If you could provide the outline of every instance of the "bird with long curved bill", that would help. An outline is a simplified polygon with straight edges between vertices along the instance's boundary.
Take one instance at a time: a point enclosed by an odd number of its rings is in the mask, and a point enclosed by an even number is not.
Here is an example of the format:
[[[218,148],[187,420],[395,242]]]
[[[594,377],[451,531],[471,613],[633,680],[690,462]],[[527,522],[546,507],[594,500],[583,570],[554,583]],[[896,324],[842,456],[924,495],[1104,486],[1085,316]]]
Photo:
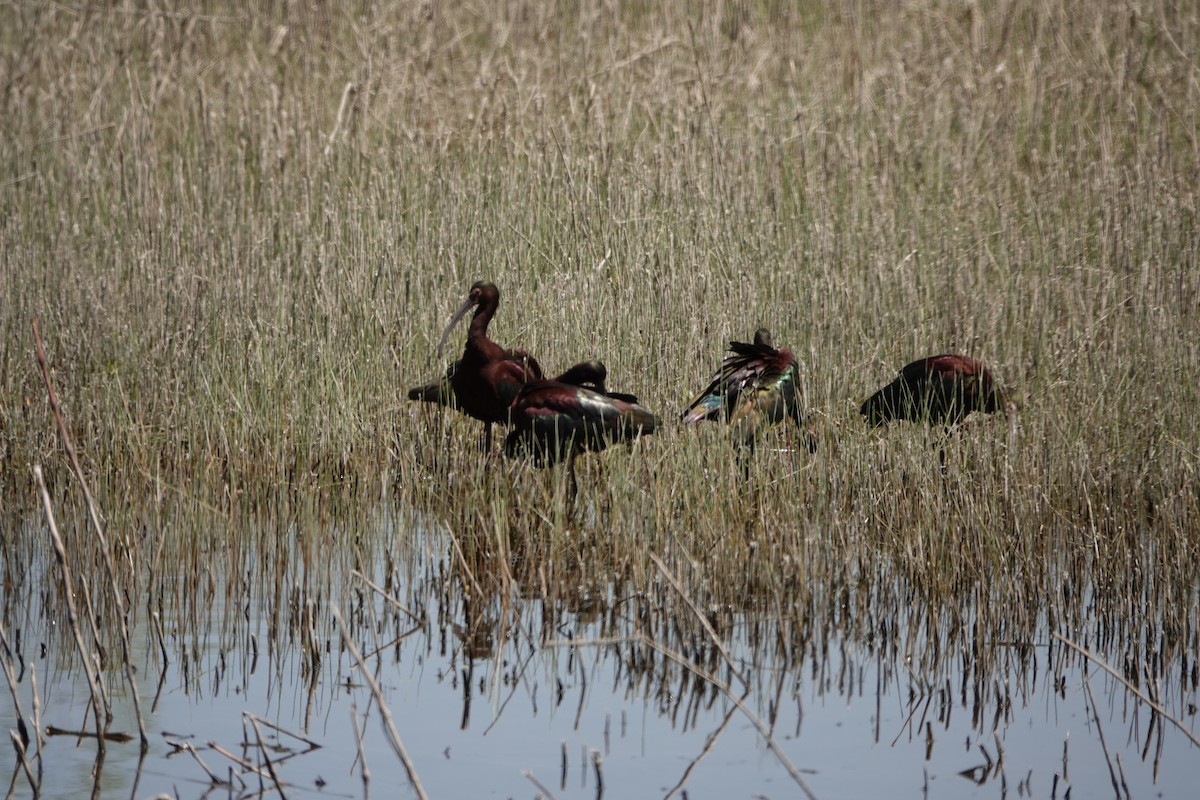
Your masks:
[[[575,496],[577,488],[573,461],[580,453],[601,451],[611,444],[654,433],[661,423],[657,417],[639,404],[633,395],[605,391],[602,380],[597,390],[553,380],[543,380],[524,385],[512,405],[513,430],[507,436],[504,447],[505,455],[512,458],[529,457],[538,467],[547,467],[563,461],[567,463],[571,496]]]
[[[485,448],[491,449],[491,428],[494,423],[509,423],[510,407],[523,386],[544,377],[539,363],[525,350],[506,350],[487,336],[488,327],[498,308],[500,293],[494,283],[479,281],[472,285],[467,296],[445,328],[437,349],[440,357],[451,332],[470,309],[475,307],[462,357],[447,372],[456,407],[467,415],[485,422]],[[424,399],[426,387],[416,387],[408,396],[419,395],[416,399]],[[434,397],[441,397],[441,387],[432,391]]]
[[[810,453],[816,450],[816,439],[806,426],[798,362],[791,350],[773,347],[770,332],[763,327],[755,331],[753,343],[730,341],[730,354],[722,362],[709,384],[681,415],[683,423],[692,424],[707,420],[727,422],[732,441],[751,450],[765,429],[786,419],[791,419],[803,433]]]

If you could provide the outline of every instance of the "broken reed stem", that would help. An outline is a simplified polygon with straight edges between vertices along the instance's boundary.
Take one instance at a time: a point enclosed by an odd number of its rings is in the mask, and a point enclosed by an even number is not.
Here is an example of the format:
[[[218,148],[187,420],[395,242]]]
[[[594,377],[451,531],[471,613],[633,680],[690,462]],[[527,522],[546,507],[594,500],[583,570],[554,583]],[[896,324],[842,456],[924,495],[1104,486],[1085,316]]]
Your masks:
[[[77,648],[84,667],[91,694],[91,704],[94,712],[98,747],[101,753],[105,747],[103,734],[107,726],[102,723],[101,704],[105,709],[109,707],[97,674],[93,675],[93,660],[85,645],[79,623],[74,597],[74,583],[68,563],[65,548],[59,533],[40,464],[35,464],[33,468],[35,479],[38,485],[57,562],[60,568],[60,577],[64,597],[68,613],[68,624],[74,636]]]
[[[190,742],[184,742],[181,746],[183,750],[189,753],[205,772],[209,778],[210,782],[213,786],[222,785],[232,785],[231,783],[220,778],[216,775],[200,757],[198,753]]]
[[[555,795],[544,784],[539,781],[532,771],[528,769],[523,769],[521,774],[538,788],[539,792],[548,800],[556,800]]]
[[[243,715],[248,718],[279,733],[302,742],[308,745],[310,749],[320,749],[322,745],[306,736],[295,732],[250,712],[244,711]]]
[[[1200,739],[1177,718],[1168,713],[1160,704],[1151,699],[1116,671],[1105,661],[1090,650],[1079,645],[1056,632],[1051,632],[1054,637],[1108,673],[1126,687],[1131,693],[1144,702],[1154,711],[1170,722],[1179,730],[1196,746],[1200,748]]]
[[[357,722],[357,705],[353,703],[349,709],[352,726],[355,735],[357,751],[357,757],[361,765],[360,770],[363,786],[363,800],[369,800],[370,794],[369,790],[371,778],[371,773],[367,763],[362,731],[360,729]]]
[[[274,766],[269,754],[269,749],[263,739],[262,733],[257,719],[251,715],[244,715],[250,722],[254,730],[261,754],[266,765],[267,770],[277,792],[282,800],[286,800],[286,794]]]
[[[415,622],[420,623],[423,621],[419,615],[409,609],[393,597],[358,570],[351,570],[351,575],[358,578],[390,604],[405,614]]]
[[[749,693],[750,684],[737,668],[731,656],[708,621],[693,601],[684,591],[682,586],[657,555],[650,551],[649,556],[664,577],[672,586],[696,616],[705,631],[728,665],[731,671],[742,683],[745,690],[742,700],[734,699],[730,686],[687,661],[683,656],[658,645],[647,637],[642,637],[650,646],[694,672],[717,686],[753,724],[792,777],[811,800],[815,800],[815,796],[798,771],[776,745],[769,727],[744,704],[743,700]]]
[[[7,630],[0,618],[0,662],[9,685],[18,727],[12,734],[19,739],[18,755],[24,763],[27,756],[26,750],[30,740],[26,718],[17,688],[17,681],[12,662],[12,651],[8,643]],[[34,725],[37,736],[37,758],[41,761],[42,743],[40,731],[37,731],[37,721],[35,718]],[[39,790],[39,784],[33,778],[31,771],[27,767],[26,772],[30,779],[30,785],[36,795]],[[35,697],[35,717],[36,715],[36,682],[33,686]]]
[[[218,743],[212,740],[208,740],[206,744],[209,748],[233,762],[243,769],[243,771],[253,773],[261,777],[266,778],[270,777],[263,769],[252,764],[226,749]]]
[[[687,594],[678,580],[655,553],[648,551],[648,555],[663,576],[670,584],[693,613],[709,637],[711,641],[726,662],[732,672],[741,682],[744,687],[748,687],[749,683],[745,676],[739,671],[732,657],[719,638],[716,632],[692,599]]]
[[[33,721],[38,750],[37,755],[37,769],[39,786],[44,772],[44,760],[42,756],[45,745],[45,740],[42,722],[40,699],[36,675],[36,665],[30,664],[30,680],[32,699]]]
[[[578,647],[637,642],[643,644],[661,654],[717,688],[753,725],[788,773],[810,800],[816,800],[816,796],[790,759],[779,749],[769,728],[758,715],[745,705],[744,700],[751,691],[747,688],[741,698],[735,697],[730,686],[706,670],[696,665],[677,652],[662,645],[644,634],[638,634],[627,638],[617,637],[606,637],[584,640],[549,640],[543,643],[543,648],[562,646]]]
[[[380,710],[382,724],[392,746],[404,766],[414,790],[421,800],[429,800],[412,762],[395,727],[390,710],[385,702],[380,688],[374,677],[365,665],[357,648],[350,636],[348,629],[337,605],[330,603],[330,610],[336,621],[343,644],[347,648],[367,683]]]
[[[1120,799],[1120,787],[1110,754],[1108,750],[1102,727],[1102,722],[1099,716],[1097,704],[1090,683],[1090,679],[1085,668],[1083,676],[1084,683],[1090,703],[1093,717],[1096,723],[1098,736],[1106,762],[1113,788],[1117,798]]]
[[[599,750],[593,749],[590,754],[596,781],[596,796],[597,800],[603,797],[604,782],[602,772],[602,758]]]
[[[37,319],[33,317],[31,324],[36,347],[36,354],[60,437],[68,454],[72,470],[79,482],[96,536],[98,540],[112,591],[113,600],[116,607],[122,646],[122,661],[136,717],[142,750],[148,748],[149,742],[142,713],[140,699],[131,658],[131,647],[127,619],[122,594],[95,500],[89,488],[67,428],[52,382],[44,349],[38,328]]]
[[[816,800],[816,796],[795,766],[777,745],[769,728],[758,715],[745,705],[744,700],[749,694],[748,687],[740,700],[733,695],[731,687],[712,674],[692,663],[680,654],[662,645],[642,633],[637,637],[642,643],[717,687],[747,718],[763,738],[769,749],[773,752],[789,774],[810,800]]]
[[[162,623],[161,618],[158,612],[152,612],[150,616],[151,621],[159,647],[162,664],[160,675],[165,675],[170,663],[170,658],[165,643],[165,635]]]
[[[21,737],[16,730],[9,729],[10,737],[18,757],[18,761],[29,783],[35,797],[40,794],[40,788],[39,784],[35,779],[32,768],[28,761],[25,746],[25,737]]]
[[[684,771],[676,785],[671,788],[664,797],[664,800],[668,800],[681,790],[696,767],[713,749],[720,736],[728,726],[733,717],[738,710],[735,705],[730,707],[721,724],[709,736],[703,749],[699,755],[691,761]]]

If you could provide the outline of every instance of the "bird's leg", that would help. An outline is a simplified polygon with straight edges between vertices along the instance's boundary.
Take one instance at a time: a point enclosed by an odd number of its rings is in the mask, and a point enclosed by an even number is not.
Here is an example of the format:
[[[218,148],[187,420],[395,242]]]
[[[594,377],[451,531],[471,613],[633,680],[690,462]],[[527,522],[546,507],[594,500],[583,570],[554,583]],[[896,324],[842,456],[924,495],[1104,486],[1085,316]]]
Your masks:
[[[578,491],[575,470],[575,459],[576,455],[574,447],[572,448],[567,458],[569,502],[574,509],[576,504]]]
[[[566,467],[571,480],[570,486],[571,492],[571,503],[574,504],[576,499],[580,493],[580,484],[575,479],[575,451],[572,449],[570,458],[566,459]]]
[[[818,449],[818,438],[816,432],[810,423],[802,428],[801,433],[807,449],[810,454],[815,454]]]
[[[492,422],[485,422],[484,451],[487,453],[491,453],[492,449]]]
[[[752,451],[751,449],[739,451],[738,458],[742,471],[742,476],[745,483],[749,484],[751,477],[750,471]]]
[[[944,432],[938,443],[939,462],[941,471],[944,476],[947,472],[946,455],[946,444],[949,439],[955,430],[953,426],[947,425],[944,430]]]

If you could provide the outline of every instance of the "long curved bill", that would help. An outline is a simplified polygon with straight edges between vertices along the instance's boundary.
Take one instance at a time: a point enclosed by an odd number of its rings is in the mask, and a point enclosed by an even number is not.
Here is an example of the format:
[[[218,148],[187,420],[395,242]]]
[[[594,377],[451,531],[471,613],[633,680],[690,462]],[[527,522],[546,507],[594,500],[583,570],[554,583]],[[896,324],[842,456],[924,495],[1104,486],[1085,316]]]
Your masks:
[[[451,319],[444,331],[437,347],[438,358],[442,358],[444,347],[449,335],[469,309],[474,305],[474,301],[468,296]]]

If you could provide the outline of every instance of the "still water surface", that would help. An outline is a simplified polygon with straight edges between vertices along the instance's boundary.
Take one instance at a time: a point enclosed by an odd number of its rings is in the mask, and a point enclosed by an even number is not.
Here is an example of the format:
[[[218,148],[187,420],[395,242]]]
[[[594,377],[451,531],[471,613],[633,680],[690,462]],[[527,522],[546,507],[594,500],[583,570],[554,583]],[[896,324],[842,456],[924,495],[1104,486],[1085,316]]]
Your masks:
[[[429,797],[565,798],[630,797],[799,797],[804,793],[754,724],[769,726],[777,746],[816,797],[1192,797],[1200,780],[1200,750],[1113,678],[1075,655],[1044,630],[1032,643],[996,643],[998,666],[981,681],[958,654],[928,661],[930,630],[910,619],[892,620],[878,637],[827,630],[821,643],[800,653],[771,643],[772,623],[746,611],[723,615],[719,627],[736,672],[712,648],[698,661],[731,691],[697,678],[640,638],[646,598],[600,597],[571,608],[518,597],[479,598],[445,589],[449,543],[422,531],[402,570],[392,566],[390,592],[403,611],[354,574],[333,576],[352,590],[329,593],[353,604],[343,610]],[[270,599],[262,597],[235,608],[216,602],[186,622],[166,618],[167,664],[143,613],[133,643],[151,748],[140,761],[137,741],[109,744],[101,763],[94,740],[61,735],[46,739],[43,797],[249,797],[279,794],[271,778],[247,770],[232,758],[266,769],[246,711],[317,746],[259,724],[277,777],[287,797],[416,796],[381,726],[381,712],[353,659],[342,647],[321,596],[296,599],[293,616],[312,620],[311,638],[295,625],[272,639]],[[71,731],[90,727],[87,684],[62,651],[71,645],[35,607],[8,622],[10,637],[19,627],[25,664],[17,688],[27,715],[32,707],[31,673],[36,670],[43,725]],[[1195,732],[1196,678],[1185,658],[1168,669],[1158,700]],[[110,671],[117,731],[137,732],[119,670]],[[0,761],[0,776],[16,798],[31,794],[11,755]],[[0,694],[0,717],[10,729],[16,717],[9,692]],[[229,785],[213,785],[200,761]],[[372,583],[385,581],[378,564]]]

